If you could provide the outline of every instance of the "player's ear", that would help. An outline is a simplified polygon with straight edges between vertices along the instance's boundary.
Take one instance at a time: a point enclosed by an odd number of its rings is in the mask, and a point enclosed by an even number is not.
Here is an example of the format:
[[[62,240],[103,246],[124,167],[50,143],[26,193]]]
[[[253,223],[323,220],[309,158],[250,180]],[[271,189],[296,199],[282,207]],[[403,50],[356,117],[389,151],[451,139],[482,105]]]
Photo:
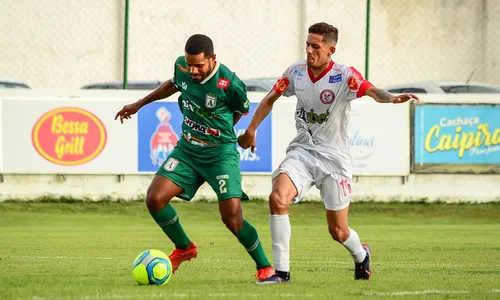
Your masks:
[[[335,53],[336,49],[336,47],[334,46],[330,46],[329,51],[329,55],[333,55]]]
[[[213,54],[208,57],[208,58],[212,63],[215,62],[216,58],[216,54]]]

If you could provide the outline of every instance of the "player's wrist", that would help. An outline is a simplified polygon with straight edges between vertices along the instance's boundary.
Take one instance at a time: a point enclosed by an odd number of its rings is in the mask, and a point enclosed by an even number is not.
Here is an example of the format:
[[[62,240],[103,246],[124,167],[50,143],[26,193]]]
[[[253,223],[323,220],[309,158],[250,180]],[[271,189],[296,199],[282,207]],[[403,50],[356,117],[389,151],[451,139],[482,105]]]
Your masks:
[[[251,137],[255,136],[256,128],[250,127],[248,127],[245,132],[245,133],[247,136],[251,136]]]

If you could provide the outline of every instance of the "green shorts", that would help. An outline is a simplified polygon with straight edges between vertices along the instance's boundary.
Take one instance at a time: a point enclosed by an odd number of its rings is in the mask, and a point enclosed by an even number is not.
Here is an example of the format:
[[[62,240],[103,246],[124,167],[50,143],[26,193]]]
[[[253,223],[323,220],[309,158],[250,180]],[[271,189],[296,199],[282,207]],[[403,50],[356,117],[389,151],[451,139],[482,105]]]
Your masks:
[[[178,197],[185,200],[191,200],[194,196],[199,188],[205,181],[208,182],[217,195],[219,201],[231,198],[242,198],[241,178],[240,169],[240,156],[234,145],[222,146],[215,149],[200,149],[200,146],[192,146],[182,139],[156,173],[169,179],[184,190]]]

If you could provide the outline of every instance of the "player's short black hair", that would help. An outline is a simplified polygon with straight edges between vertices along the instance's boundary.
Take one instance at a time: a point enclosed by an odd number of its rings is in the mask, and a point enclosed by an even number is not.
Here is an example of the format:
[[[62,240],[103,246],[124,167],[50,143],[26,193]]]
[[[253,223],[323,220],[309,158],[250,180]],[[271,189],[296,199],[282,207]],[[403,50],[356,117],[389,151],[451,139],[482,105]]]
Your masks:
[[[307,33],[311,33],[323,36],[323,42],[328,42],[332,41],[337,42],[338,40],[338,29],[335,27],[329,24],[324,22],[319,22],[321,23],[316,23],[310,26]]]
[[[204,54],[205,57],[210,56],[214,54],[214,48],[212,40],[207,36],[202,34],[195,34],[190,37],[187,41],[185,47],[185,52],[190,55],[196,55],[201,53],[205,53]]]

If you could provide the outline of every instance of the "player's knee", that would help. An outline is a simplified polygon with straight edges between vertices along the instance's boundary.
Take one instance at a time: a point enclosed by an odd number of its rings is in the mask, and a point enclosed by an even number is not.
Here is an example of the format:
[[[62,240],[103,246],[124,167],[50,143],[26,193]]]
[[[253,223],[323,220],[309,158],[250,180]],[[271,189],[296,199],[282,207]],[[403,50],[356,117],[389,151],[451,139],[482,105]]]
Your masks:
[[[329,225],[328,227],[330,235],[331,235],[334,240],[340,243],[344,243],[348,238],[349,236],[349,232],[348,228],[344,228],[333,225]]]
[[[147,207],[150,212],[154,212],[162,210],[169,202],[171,200],[164,196],[160,193],[154,190],[149,189],[146,198],[145,203]]]
[[[289,202],[287,198],[282,194],[277,191],[272,191],[269,197],[269,205],[271,213],[271,214],[275,214],[282,215],[287,213],[288,211]]]
[[[221,217],[222,221],[225,225],[233,234],[237,234],[241,229],[243,226],[243,219],[241,215],[242,214],[223,214],[225,215],[221,215]]]

